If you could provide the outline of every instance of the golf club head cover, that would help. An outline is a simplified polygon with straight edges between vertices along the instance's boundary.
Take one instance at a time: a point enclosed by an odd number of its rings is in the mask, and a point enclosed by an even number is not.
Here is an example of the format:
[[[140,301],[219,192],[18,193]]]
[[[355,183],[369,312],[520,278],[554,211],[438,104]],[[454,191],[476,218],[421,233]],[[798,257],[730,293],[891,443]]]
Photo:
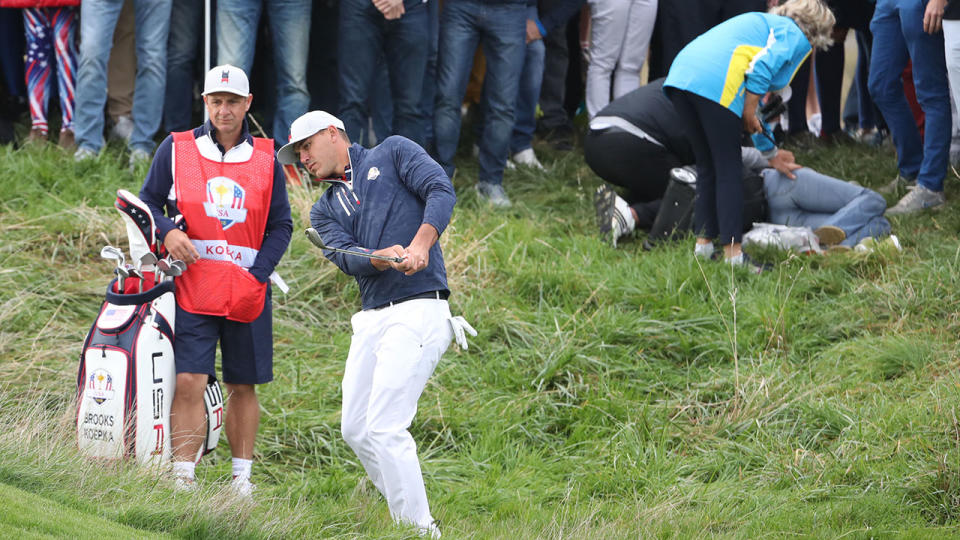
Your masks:
[[[152,215],[146,204],[127,190],[119,189],[117,193],[117,197],[114,205],[120,212],[124,220],[130,245],[130,254],[133,261],[139,260],[145,253],[150,252],[156,254],[155,243],[155,226]]]

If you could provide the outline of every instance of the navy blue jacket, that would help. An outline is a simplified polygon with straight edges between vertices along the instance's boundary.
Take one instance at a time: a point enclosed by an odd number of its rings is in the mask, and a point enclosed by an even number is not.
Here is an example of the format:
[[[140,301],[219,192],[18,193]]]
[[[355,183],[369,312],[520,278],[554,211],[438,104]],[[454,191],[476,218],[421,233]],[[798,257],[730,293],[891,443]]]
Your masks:
[[[253,265],[249,269],[250,273],[262,283],[266,283],[288,247],[292,232],[292,220],[283,170],[279,163],[275,158],[271,202],[263,242]],[[173,184],[172,169],[173,135],[168,135],[159,145],[139,196],[150,209],[157,229],[158,241],[162,241],[168,232],[174,228],[173,217],[181,214],[173,200],[168,199]],[[193,130],[194,139],[209,136],[221,153],[221,157],[228,152],[217,142],[213,125],[209,121]],[[253,138],[250,134],[246,120],[243,125],[243,138],[249,145],[253,146]]]
[[[441,167],[417,144],[401,136],[390,136],[371,150],[354,143],[349,150],[353,189],[343,180],[326,180],[331,184],[312,207],[310,214],[311,225],[318,231],[325,245],[336,248],[367,253],[394,245],[408,246],[422,224],[431,224],[441,236],[449,222],[456,199],[453,186]],[[325,255],[345,273],[355,277],[359,286],[363,310],[375,308],[392,301],[435,290],[448,291],[444,261],[439,242],[430,248],[428,267],[410,276],[389,268],[381,272],[374,267],[370,259],[331,252]]]

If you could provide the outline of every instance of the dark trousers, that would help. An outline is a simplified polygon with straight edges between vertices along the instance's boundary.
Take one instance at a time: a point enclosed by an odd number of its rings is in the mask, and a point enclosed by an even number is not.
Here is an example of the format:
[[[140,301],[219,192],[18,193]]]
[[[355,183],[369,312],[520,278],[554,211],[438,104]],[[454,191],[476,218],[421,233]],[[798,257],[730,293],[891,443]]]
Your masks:
[[[544,62],[544,69],[539,102],[543,115],[540,121],[541,128],[546,131],[572,126],[564,106],[567,74],[569,62],[568,48],[565,27],[560,27],[547,34],[543,39],[546,50]]]
[[[343,0],[340,4],[339,19],[338,54],[340,103],[339,114],[352,141],[365,141],[369,115],[366,105],[376,86],[389,86],[393,109],[393,128],[390,133],[377,134],[380,140],[391,134],[402,135],[421,145],[425,143],[425,120],[420,103],[429,50],[429,14],[426,4],[412,4],[400,19],[387,21],[371,3],[360,0]],[[377,71],[381,57],[386,60],[387,75]]]
[[[698,177],[696,186],[697,196],[694,212],[694,232],[700,238],[718,239],[721,244],[740,243],[742,238],[743,200],[742,158],[740,144],[742,120],[733,112],[717,103],[688,92],[670,88],[668,95],[675,107],[686,135],[691,142],[696,160]]]
[[[650,70],[649,81],[666,76],[675,57],[685,46],[698,36],[718,24],[734,16],[751,11],[765,11],[766,5],[765,0],[667,0],[659,3],[655,30],[651,40]]]
[[[601,130],[589,130],[584,141],[584,157],[587,164],[600,178],[609,183],[626,188],[628,192],[626,199],[629,204],[658,200],[662,198],[667,186],[670,169],[684,165],[680,158],[662,146],[658,145],[617,128],[610,128]]]

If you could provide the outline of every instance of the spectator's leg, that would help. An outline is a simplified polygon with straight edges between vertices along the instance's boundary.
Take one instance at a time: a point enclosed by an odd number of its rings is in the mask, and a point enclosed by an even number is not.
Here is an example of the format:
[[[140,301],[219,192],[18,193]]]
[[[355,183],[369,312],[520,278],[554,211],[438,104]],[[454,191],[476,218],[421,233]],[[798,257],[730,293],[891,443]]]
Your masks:
[[[540,128],[542,135],[547,136],[556,130],[569,130],[572,134],[572,128],[564,106],[565,96],[565,84],[569,62],[567,41],[564,28],[562,26],[547,34],[543,39],[545,48],[544,66],[539,103],[543,114],[540,120]],[[571,143],[563,144],[563,149],[570,149]]]
[[[646,59],[653,28],[656,18],[658,0],[634,0],[630,3],[626,35],[619,61],[614,75],[613,94],[614,100],[640,87],[640,78],[641,70]]]
[[[390,84],[373,84],[367,102],[367,108],[370,112],[369,116],[372,132],[378,142],[395,133],[394,128],[394,104]],[[392,75],[389,69],[385,53],[381,53],[375,73],[382,74]]]
[[[788,102],[788,127],[787,131],[788,135],[800,136],[803,133],[808,132],[806,108],[806,101],[809,82],[810,68],[812,61],[812,55],[801,64],[791,82],[791,96]]]
[[[393,133],[407,137],[422,146],[425,144],[424,126],[426,121],[420,104],[429,51],[429,13],[426,4],[421,3],[410,7],[400,20],[388,22],[388,46],[385,51],[389,67],[390,85],[393,102]]]
[[[475,25],[476,13],[470,8],[476,8],[472,2],[452,2],[445,5],[441,14],[440,37],[438,53],[437,91],[434,118],[435,151],[437,160],[452,179],[455,170],[454,161],[460,134],[460,106],[465,93],[473,58],[479,39],[479,30]]]
[[[723,245],[740,245],[742,236],[743,198],[742,155],[738,136],[742,127],[741,119],[729,110],[716,103],[694,95],[692,101],[703,124],[703,131],[710,153],[715,171],[716,185],[716,211],[719,243]]]
[[[519,85],[516,104],[515,121],[511,136],[510,153],[514,154],[532,148],[532,142],[536,124],[536,113],[537,101],[541,92],[541,87],[544,71],[545,46],[542,40],[537,40],[526,44],[524,64]],[[528,17],[532,16],[528,11]]]
[[[588,116],[592,118],[610,102],[613,74],[623,50],[628,28],[628,21],[631,3],[623,0],[589,0],[591,13],[590,34],[590,62],[587,69],[586,90],[586,103]]]
[[[863,31],[858,30],[856,34],[858,49],[858,58],[855,82],[857,90],[858,106],[857,112],[860,128],[864,130],[879,128],[876,108],[868,87],[870,64],[870,55],[872,47],[872,34],[869,30]]]
[[[904,95],[903,85],[901,75],[909,59],[907,48],[901,28],[899,9],[896,0],[879,0],[871,26],[874,38],[871,56],[869,79],[869,88],[870,94],[889,126],[898,155],[898,167],[901,175],[907,178],[915,178],[920,170],[923,154],[920,137],[913,115]]]
[[[423,124],[424,130],[425,148],[430,149],[434,147],[433,127],[434,105],[436,94],[436,82],[439,39],[439,1],[427,1],[429,24],[429,44],[426,70],[420,104],[421,110],[424,120]]]
[[[705,119],[701,118],[692,100],[693,95],[681,90],[670,89],[668,95],[676,110],[684,132],[690,141],[696,160],[697,175],[696,196],[694,207],[694,234],[700,239],[717,239],[718,232],[716,171],[710,145],[704,131]]]
[[[960,21],[954,20],[944,20],[943,25],[945,60],[947,69],[949,85],[953,100],[953,106],[954,128],[957,129],[957,121],[960,120]],[[951,162],[955,162],[954,156],[955,150],[951,147]]]
[[[229,64],[240,68],[251,78],[250,70],[253,62],[258,26],[262,9],[262,0],[218,0],[216,14],[217,65]],[[309,14],[303,14],[304,20],[309,21]]]
[[[274,48],[274,63],[276,71],[277,109],[274,116],[272,136],[276,142],[284,144],[289,140],[289,128],[293,121],[308,111],[310,97],[307,91],[306,74],[310,27],[311,0],[267,0],[267,11]],[[344,67],[341,62],[340,69]]]
[[[165,131],[173,132],[189,130],[192,126],[194,67],[202,31],[203,17],[203,3],[195,0],[173,0],[171,11],[168,43],[167,48],[167,64],[163,122]]]
[[[949,89],[944,52],[944,39],[942,33],[928,34],[922,30],[926,2],[919,0],[908,0],[904,3],[911,7],[901,7],[901,27],[913,65],[912,71],[918,101],[924,111],[925,121],[922,155],[923,159],[917,178],[918,184],[932,191],[943,191],[943,183],[947,170],[952,128],[952,119],[950,106]]]
[[[141,150],[151,154],[155,145],[153,138],[160,126],[163,109],[162,97],[166,86],[166,56],[172,0],[136,0],[134,6],[136,23],[137,59],[137,72],[134,96],[134,129],[129,144],[130,150]]]
[[[104,123],[103,110],[106,99],[107,77],[107,64],[112,44],[111,37],[122,7],[122,0],[86,0],[81,5],[81,40],[77,82],[77,95],[74,127],[78,148],[98,152],[103,145],[103,129]]]
[[[795,171],[796,179],[791,179],[772,169],[764,170],[764,187],[769,209],[771,222],[793,226],[806,226],[814,229],[826,225],[836,226],[844,230],[847,236],[842,245],[853,246],[865,236],[884,234],[869,224],[878,225],[876,218],[882,217],[887,204],[881,195],[869,189],[856,186],[808,168],[803,168]]]
[[[61,131],[73,131],[73,121],[75,102],[75,84],[76,62],[75,31],[77,19],[77,9],[73,7],[62,7],[55,10],[53,16],[54,42],[56,52],[58,69],[58,85],[61,114]]]
[[[659,30],[658,57],[651,61],[650,80],[666,76],[674,59],[684,47],[694,39],[712,26],[707,20],[713,17],[707,15],[704,0],[665,0],[659,4],[657,15],[656,24]]]
[[[6,91],[7,95],[22,98],[26,96],[24,69],[24,38],[25,32],[23,16],[15,9],[0,9],[0,84]]]
[[[124,0],[122,8],[113,33],[113,45],[107,67],[107,114],[115,127],[120,116],[131,120],[132,116],[135,87],[135,78],[137,71],[137,61],[135,51],[135,31],[134,0]],[[131,136],[132,124],[128,124],[130,131],[121,134],[128,140]]]
[[[381,60],[385,43],[386,23],[382,14],[368,0],[341,0],[339,16],[338,54],[340,99],[339,117],[344,123],[347,134],[351,141],[367,145],[369,113],[367,104],[370,100],[375,80],[378,86],[387,84],[386,73],[377,71],[382,65]],[[383,139],[387,134],[377,133],[378,138]]]
[[[47,109],[51,84],[52,66],[54,52],[52,43],[53,35],[51,22],[48,17],[49,12],[48,8],[25,8],[23,13],[27,47],[27,52],[25,65],[26,71],[25,76],[31,121],[31,138],[46,138],[48,132]]]
[[[838,39],[827,51],[817,51],[815,63],[815,70],[822,120],[821,137],[835,135],[841,128],[840,122],[841,108],[841,97],[843,81],[844,56],[844,41]]]
[[[479,142],[479,181],[491,184],[502,184],[504,168],[509,150],[510,138],[514,123],[514,112],[525,53],[526,6],[499,5],[495,7],[487,7],[488,13],[482,44],[487,66],[485,78],[484,127],[483,136]]]

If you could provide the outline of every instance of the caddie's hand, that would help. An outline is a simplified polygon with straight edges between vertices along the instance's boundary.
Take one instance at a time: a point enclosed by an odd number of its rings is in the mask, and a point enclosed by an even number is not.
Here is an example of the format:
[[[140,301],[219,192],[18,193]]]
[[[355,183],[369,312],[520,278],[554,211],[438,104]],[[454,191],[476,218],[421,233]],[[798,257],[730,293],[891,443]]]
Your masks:
[[[188,264],[192,264],[198,260],[200,255],[190,240],[186,233],[178,229],[173,229],[166,234],[163,242],[168,252],[173,258],[181,260]]]
[[[946,0],[930,0],[927,5],[924,13],[923,24],[923,31],[929,34],[934,34],[938,32],[942,29],[943,16]]]
[[[796,177],[792,171],[802,168],[802,165],[796,163],[794,154],[790,151],[781,149],[777,151],[777,155],[769,160],[769,165],[784,175],[791,179],[796,179]]]
[[[426,268],[429,263],[429,247],[417,242],[412,242],[405,250],[405,252],[407,259],[411,264],[411,268],[404,273],[407,275],[411,275]]]
[[[374,255],[392,257],[402,257],[405,255],[403,247],[399,245],[395,245],[377,250],[373,252]],[[399,271],[406,271],[406,269],[401,270],[401,267],[407,264],[406,261],[399,263],[375,259],[371,259],[371,263],[377,270],[382,271],[388,268],[393,268]]]

